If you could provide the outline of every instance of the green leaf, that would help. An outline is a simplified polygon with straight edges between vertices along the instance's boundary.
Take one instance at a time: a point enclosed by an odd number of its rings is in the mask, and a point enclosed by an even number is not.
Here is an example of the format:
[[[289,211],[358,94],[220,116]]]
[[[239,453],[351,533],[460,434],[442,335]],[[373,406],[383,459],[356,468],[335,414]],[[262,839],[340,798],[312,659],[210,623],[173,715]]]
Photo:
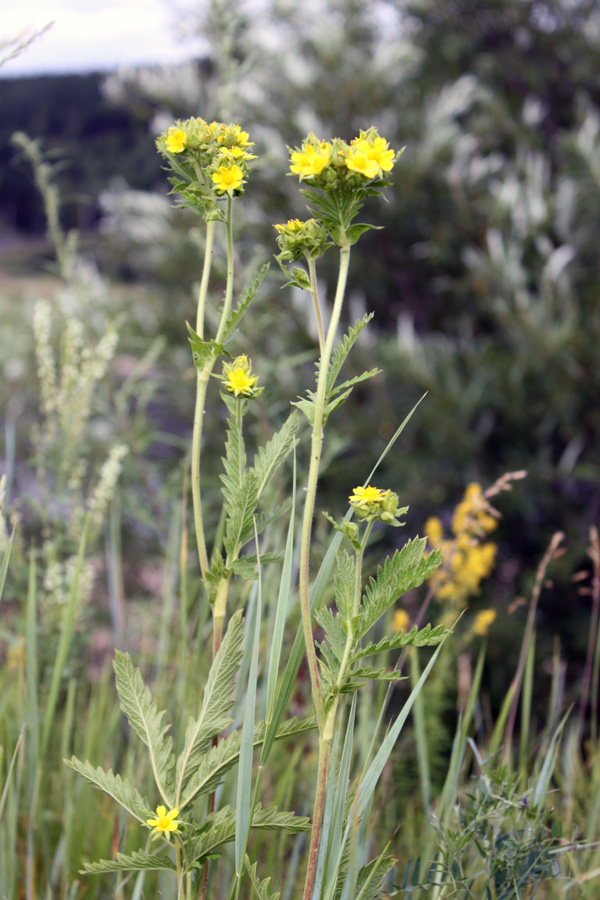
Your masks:
[[[259,289],[262,282],[266,275],[269,268],[269,263],[265,263],[255,274],[250,282],[241,294],[240,300],[236,308],[231,314],[225,324],[223,335],[223,343],[229,340],[244,315]]]
[[[386,559],[383,567],[378,567],[376,578],[371,578],[363,596],[361,609],[356,628],[356,638],[360,640],[370,629],[405,592],[421,585],[442,562],[442,554],[436,550],[423,559],[426,543],[426,538],[416,538],[407,542],[402,549]]]
[[[281,428],[265,446],[260,448],[255,456],[253,469],[258,479],[258,494],[259,498],[272,476],[295,445],[295,437],[298,427],[298,416],[294,411]]]
[[[376,669],[371,667],[355,668],[349,672],[349,683],[343,687],[341,691],[347,691],[347,687],[352,685],[354,680],[358,678],[363,684],[365,679],[369,680],[390,681],[396,681],[404,679],[399,670],[389,670],[385,668]],[[353,691],[356,688],[352,687]]]
[[[225,774],[236,764],[239,756],[241,739],[241,731],[235,731],[208,752],[202,759],[198,768],[192,775],[186,786],[179,804],[180,812],[186,806],[197,796],[208,793],[216,788]],[[295,718],[285,721],[277,730],[276,739],[286,739],[316,727],[314,718],[310,717],[300,720]],[[265,736],[265,722],[259,722],[256,727],[254,735],[254,747],[258,747],[263,743]]]
[[[248,873],[255,892],[259,900],[279,900],[280,892],[270,893],[268,888],[271,878],[270,876],[261,881],[258,877],[257,872],[257,865],[256,861],[251,867],[247,855],[245,859],[246,870]]]
[[[227,503],[231,505],[235,505],[235,500],[242,486],[246,472],[246,466],[247,460],[244,441],[240,424],[235,417],[231,417],[228,424],[225,454],[223,461],[225,472],[221,477],[223,486],[222,491]]]
[[[172,780],[172,770],[175,762],[172,750],[172,738],[166,734],[171,725],[162,723],[166,711],[159,711],[156,703],[152,698],[149,690],[144,684],[140,671],[134,667],[129,654],[116,651],[114,665],[116,676],[116,687],[119,695],[121,708],[133,729],[149,750],[151,764],[156,784],[161,796],[168,807],[173,809]]]
[[[343,364],[356,340],[362,331],[373,317],[374,313],[366,313],[361,320],[358,320],[355,324],[342,339],[332,354],[328,369],[326,391],[326,396],[329,396],[333,390],[336,381]]]
[[[217,344],[214,340],[206,341],[201,338],[190,325],[187,321],[186,323],[195,367],[201,372],[211,367],[214,361],[223,350],[222,344]],[[210,367],[206,364],[210,363]]]
[[[175,806],[177,806],[182,792],[211,746],[212,739],[218,735],[232,723],[228,714],[233,702],[235,679],[242,657],[242,646],[244,634],[242,613],[240,609],[232,616],[222,643],[211,667],[204,691],[201,710],[197,719],[190,718],[187,725],[184,746],[177,760],[176,771],[176,779]]]
[[[421,631],[415,626],[409,632],[396,634],[392,637],[386,637],[376,643],[370,643],[354,651],[351,657],[352,662],[364,657],[402,648],[410,645],[419,647],[424,646],[433,646],[441,642],[450,631],[442,625],[432,628],[431,624],[427,624]]]
[[[197,832],[193,834],[189,849],[189,857],[200,863],[207,858],[217,856],[220,848],[234,840],[236,825],[236,813],[227,806],[217,812],[204,818]],[[252,822],[252,829],[278,831],[283,833],[292,834],[309,831],[311,826],[308,818],[298,816],[291,812],[279,812],[276,807],[268,807],[263,810],[259,803],[255,810]]]
[[[352,611],[353,605],[356,580],[356,556],[345,551],[341,551],[337,557],[337,569],[334,582],[335,588],[335,601],[342,626],[347,633],[348,630],[348,621]]]
[[[142,851],[135,851],[131,854],[117,853],[115,860],[101,860],[95,863],[85,863],[82,873],[93,874],[98,874],[123,871],[162,870],[176,871],[175,863],[166,855],[152,855]]]
[[[0,600],[1,600],[3,591],[11,553],[15,531],[15,529],[13,529],[5,551],[3,557],[2,564],[0,567]]]
[[[314,425],[315,403],[315,395],[312,391],[307,391],[308,399],[300,399],[297,401],[292,401],[292,405],[298,408],[305,416],[310,425]]]
[[[250,538],[253,532],[253,518],[258,501],[258,480],[254,472],[250,471],[245,474],[239,489],[231,499],[228,511],[229,515],[225,530],[224,545],[227,552],[227,562],[230,566],[236,558],[241,548]]]
[[[143,824],[146,824],[146,820],[155,815],[154,811],[150,808],[148,800],[143,796],[125,780],[118,775],[114,775],[111,769],[107,772],[100,767],[95,768],[88,762],[82,762],[74,756],[69,760],[64,760],[65,764],[78,773],[98,789],[112,797],[117,802],[135,818]]]
[[[357,384],[365,381],[376,376],[381,373],[381,369],[375,368],[350,379],[335,387],[331,393],[330,397],[335,397],[339,392],[344,391],[344,399],[348,397],[351,392],[351,389]]]
[[[381,230],[383,226],[376,226],[365,223],[357,223],[349,227],[347,234],[348,240],[351,245],[357,242],[362,234],[369,230]]]
[[[230,568],[233,573],[247,580],[255,580],[258,576],[258,560],[257,556],[248,554],[233,562]],[[280,561],[282,557],[281,553],[267,554],[260,556],[260,565],[272,564]]]
[[[340,617],[333,614],[332,610],[326,607],[323,607],[316,612],[315,617],[316,622],[322,627],[333,652],[340,663],[343,657],[346,644],[347,634],[343,627]]]
[[[397,861],[394,857],[388,856],[381,856],[361,868],[358,874],[356,900],[377,900],[381,895],[386,877]]]

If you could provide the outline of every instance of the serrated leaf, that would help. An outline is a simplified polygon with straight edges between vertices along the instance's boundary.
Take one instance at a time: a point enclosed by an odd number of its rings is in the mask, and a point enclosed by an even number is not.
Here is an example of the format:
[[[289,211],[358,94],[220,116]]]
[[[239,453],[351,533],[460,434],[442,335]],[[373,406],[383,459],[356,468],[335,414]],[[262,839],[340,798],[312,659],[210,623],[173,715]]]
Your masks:
[[[235,731],[210,750],[202,759],[198,768],[187,783],[178,807],[180,811],[196,797],[203,794],[208,793],[216,788],[225,774],[235,765],[239,757],[241,738],[241,731]],[[286,721],[278,728],[276,739],[280,740],[302,733],[315,727],[315,719],[311,717],[300,720],[294,718]],[[256,727],[254,737],[254,747],[260,746],[264,740],[266,727],[264,722],[259,722]]]
[[[399,670],[389,670],[384,667],[377,669],[371,667],[355,668],[349,673],[351,678],[355,678],[372,680],[395,681],[404,679]]]
[[[298,428],[298,416],[294,411],[281,428],[265,446],[260,448],[255,456],[253,469],[258,479],[258,494],[259,498],[270,479],[294,446],[296,433]]]
[[[112,770],[106,771],[100,767],[94,768],[88,761],[82,762],[74,756],[69,760],[64,760],[65,764],[75,771],[98,789],[107,794],[117,802],[135,818],[145,825],[147,819],[155,815],[148,802],[136,789],[118,775],[114,775]]]
[[[342,339],[333,352],[328,369],[326,391],[326,396],[330,396],[342,366],[355,342],[362,331],[373,317],[374,313],[367,313],[351,327],[347,333]]]
[[[371,578],[362,598],[361,611],[358,617],[356,632],[356,638],[360,640],[370,629],[405,592],[421,585],[442,562],[442,555],[437,549],[424,558],[423,554],[426,546],[426,538],[416,538],[407,542],[402,549],[386,559],[383,567],[378,567],[376,578]]]
[[[394,857],[388,856],[382,856],[370,862],[359,870],[356,889],[356,900],[377,900],[381,895],[386,877],[397,861]]]
[[[323,607],[315,612],[315,620],[323,629],[333,652],[338,660],[341,661],[343,657],[346,644],[347,634],[340,620],[340,617],[333,614],[332,610],[326,607]]]
[[[259,535],[266,527],[276,521],[284,515],[288,513],[292,505],[291,499],[287,499],[274,509],[264,511],[257,514],[255,518],[256,524],[256,530]],[[261,555],[261,561],[263,559]]]
[[[156,703],[152,698],[148,687],[144,684],[140,671],[134,667],[129,654],[116,651],[114,665],[116,676],[116,687],[119,695],[121,708],[134,731],[148,748],[155,781],[160,794],[169,808],[174,806],[172,794],[172,770],[175,762],[172,750],[172,739],[167,734],[171,724],[162,724],[166,711],[159,711]]]
[[[233,505],[242,485],[246,471],[247,460],[244,441],[240,424],[235,417],[231,417],[228,424],[225,448],[225,455],[223,462],[225,472],[221,477],[223,494],[227,503]]]
[[[376,376],[381,373],[381,369],[376,368],[366,371],[361,374],[350,379],[335,387],[329,396],[334,397],[341,391],[345,391],[345,397],[349,396],[349,394],[354,386]]]
[[[204,371],[207,367],[207,363],[212,363],[222,350],[222,346],[217,344],[213,341],[206,341],[202,339],[190,325],[186,321],[194,364],[199,371]]]
[[[211,560],[210,569],[205,573],[204,582],[207,592],[209,601],[211,605],[215,602],[218,589],[221,582],[227,578],[229,574],[229,570],[225,567],[225,563],[219,550],[214,550]]]
[[[258,480],[254,472],[250,471],[245,474],[238,492],[232,498],[228,511],[228,518],[225,531],[224,544],[227,554],[227,561],[229,565],[235,560],[242,546],[249,540],[253,533],[253,518],[258,501]]]
[[[259,900],[279,900],[280,892],[270,893],[268,887],[271,880],[270,876],[262,880],[260,880],[257,874],[257,865],[256,861],[251,867],[247,856],[245,862],[248,874],[255,892]]]
[[[256,555],[245,555],[231,564],[231,571],[235,574],[247,580],[253,580],[258,577],[258,559]],[[282,553],[262,554],[259,561],[261,566],[281,561]]]
[[[231,618],[224,638],[210,670],[204,692],[201,709],[197,719],[189,718],[183,749],[177,760],[176,773],[176,795],[175,806],[177,806],[182,792],[210,748],[212,740],[232,723],[228,713],[233,703],[235,680],[242,657],[242,646],[244,634],[242,611],[237,611]]]
[[[298,408],[305,416],[310,425],[314,425],[315,403],[314,399],[300,399],[297,401],[292,401],[292,405]]]
[[[338,610],[338,614],[341,618],[341,623],[346,631],[348,630],[348,621],[352,611],[354,599],[354,595],[356,580],[356,557],[343,550],[337,555],[337,569],[334,581],[335,591],[335,602]]]
[[[223,335],[223,342],[227,341],[232,336],[233,332],[237,327],[259,289],[261,284],[265,277],[269,268],[269,263],[265,263],[255,274],[240,296],[240,301],[225,323]]]
[[[382,226],[376,226],[365,223],[357,223],[349,227],[347,234],[348,240],[351,245],[357,242],[362,234],[369,230],[381,230]]]
[[[352,662],[364,657],[402,648],[410,645],[419,647],[426,646],[433,646],[441,642],[450,631],[442,625],[432,628],[431,624],[427,624],[421,631],[415,626],[409,632],[396,634],[392,637],[386,637],[376,643],[370,643],[354,651],[351,658]]]
[[[131,854],[117,853],[115,860],[101,860],[95,863],[85,863],[82,873],[97,874],[124,871],[163,870],[176,871],[176,864],[167,855],[152,855],[142,851],[135,851]]]

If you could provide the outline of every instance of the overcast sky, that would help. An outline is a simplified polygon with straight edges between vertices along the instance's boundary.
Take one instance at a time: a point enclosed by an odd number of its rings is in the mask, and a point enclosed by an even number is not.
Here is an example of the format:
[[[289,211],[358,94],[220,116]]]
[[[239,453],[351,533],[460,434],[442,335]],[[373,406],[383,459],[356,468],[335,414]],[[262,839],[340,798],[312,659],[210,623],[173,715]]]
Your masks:
[[[176,40],[173,27],[173,3],[168,0],[17,0],[13,3],[3,3],[4,8],[0,17],[0,43],[13,39],[27,27],[41,28],[50,21],[54,22],[52,28],[32,44],[18,57],[6,63],[0,70],[1,76],[12,77],[22,75],[111,69],[119,65],[180,60],[194,54],[194,45],[188,41],[184,45]],[[178,0],[178,6],[192,5]]]

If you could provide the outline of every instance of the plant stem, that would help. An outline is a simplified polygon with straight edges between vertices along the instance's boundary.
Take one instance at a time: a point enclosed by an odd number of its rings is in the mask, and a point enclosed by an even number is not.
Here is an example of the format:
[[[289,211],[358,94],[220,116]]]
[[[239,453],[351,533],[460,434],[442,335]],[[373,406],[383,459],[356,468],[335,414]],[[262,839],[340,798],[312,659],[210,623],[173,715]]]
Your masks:
[[[307,258],[310,277],[310,292],[313,299],[314,306],[318,330],[320,353],[323,354],[325,341],[321,311],[318,293],[318,285],[316,273],[316,260],[312,257]]]
[[[196,331],[200,338],[204,339],[204,325],[206,301],[212,258],[216,220],[209,220],[207,224],[204,263],[198,298],[196,325]]]
[[[228,200],[227,223],[226,221],[227,234],[227,274],[226,289],[223,309],[219,326],[215,340],[218,345],[221,341],[231,309],[233,293],[234,269],[233,238],[233,226],[232,201],[229,196]]]
[[[309,579],[310,541],[322,447],[328,370],[341,311],[347,278],[350,254],[350,245],[342,245],[340,252],[340,266],[333,310],[323,351],[321,356],[314,411],[314,420],[311,444],[311,452],[302,527],[299,579],[300,600],[303,630],[310,674],[313,699],[320,733],[322,733],[325,724],[322,698],[318,673],[318,667],[312,629],[309,596]]]
[[[198,553],[203,578],[209,569],[203,525],[200,484],[200,463],[201,441],[205,401],[210,370],[197,371],[196,400],[192,444],[191,479],[194,519]],[[207,226],[204,263],[198,299],[196,321],[196,331],[200,338],[204,338],[204,324],[206,300],[212,259],[212,254],[214,239],[215,221],[208,221]]]
[[[206,575],[209,565],[203,526],[200,485],[200,464],[201,442],[206,395],[209,379],[217,357],[212,357],[197,374],[197,388],[192,445],[192,489],[194,518],[198,552],[202,576]],[[231,198],[228,198],[227,231],[227,277],[225,301],[216,339],[216,344],[220,341],[230,312],[233,293],[233,276],[234,272],[232,210]],[[200,337],[204,338],[204,314],[212,256],[215,222],[207,222],[207,233],[204,264],[198,302],[196,330]]]
[[[303,900],[311,900],[316,872],[323,815],[327,782],[329,752],[333,730],[333,716],[328,716],[327,725],[331,724],[331,728],[326,727],[319,743],[319,753],[317,783],[309,852],[309,856],[303,895]]]

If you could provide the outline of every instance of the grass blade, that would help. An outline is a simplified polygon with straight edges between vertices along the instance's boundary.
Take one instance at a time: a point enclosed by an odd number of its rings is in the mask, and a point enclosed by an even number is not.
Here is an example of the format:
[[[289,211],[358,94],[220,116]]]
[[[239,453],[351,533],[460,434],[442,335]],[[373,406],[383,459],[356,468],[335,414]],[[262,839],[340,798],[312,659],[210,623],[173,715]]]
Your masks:
[[[254,808],[254,799],[252,795],[252,769],[254,745],[256,690],[257,686],[262,598],[261,593],[261,577],[259,543],[255,525],[255,537],[258,565],[257,600],[252,633],[248,632],[248,648],[251,653],[251,658],[242,735],[238,771],[236,810],[235,866],[238,883],[243,873],[245,855]]]

